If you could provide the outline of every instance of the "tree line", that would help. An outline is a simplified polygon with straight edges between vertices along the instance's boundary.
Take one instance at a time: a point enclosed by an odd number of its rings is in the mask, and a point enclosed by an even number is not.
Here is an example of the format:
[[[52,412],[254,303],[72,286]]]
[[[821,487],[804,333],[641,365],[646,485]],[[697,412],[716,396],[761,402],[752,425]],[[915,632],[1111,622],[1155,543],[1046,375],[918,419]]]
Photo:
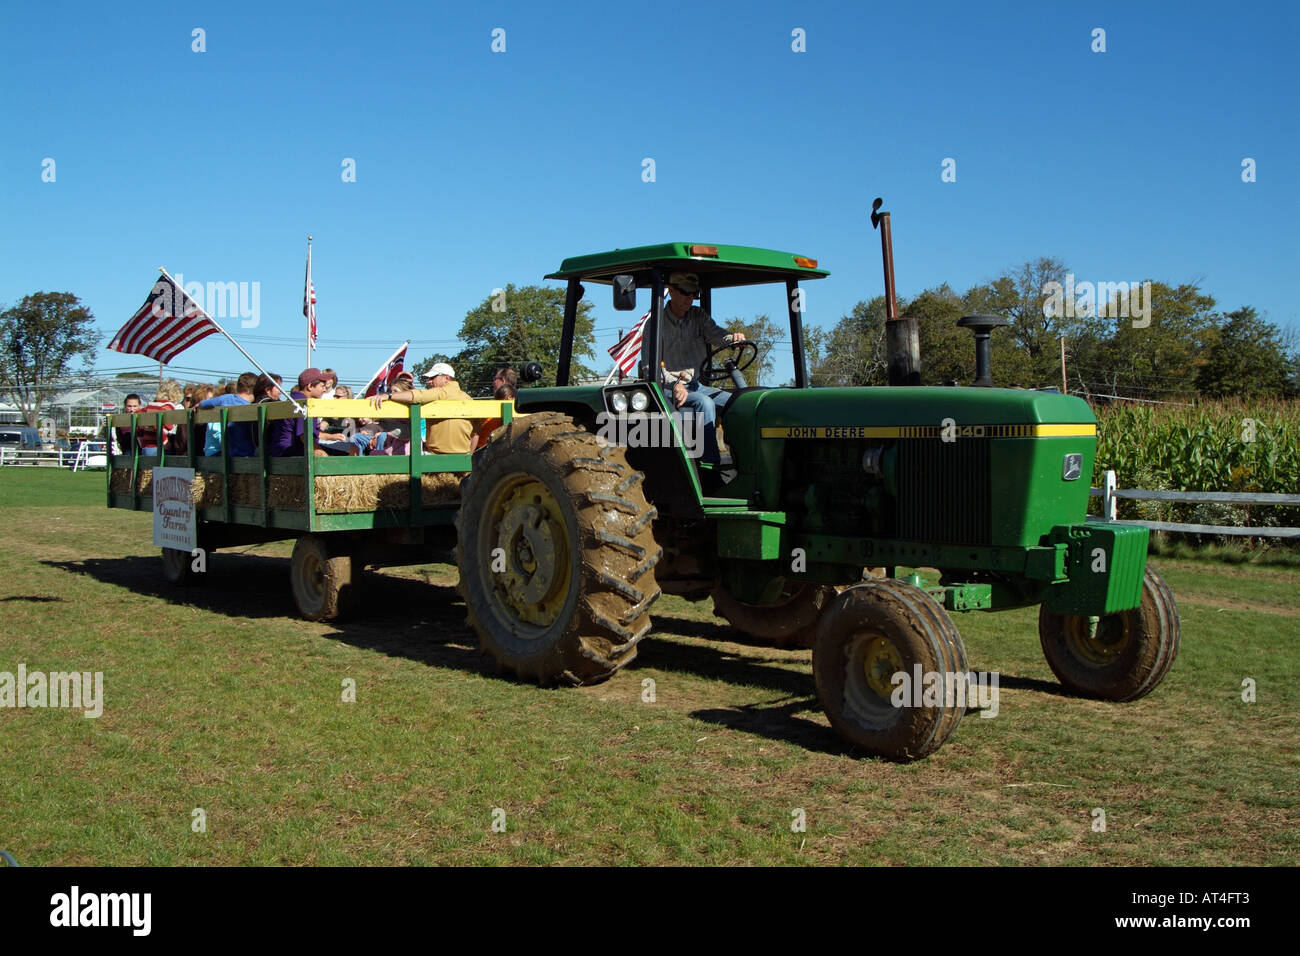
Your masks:
[[[1300,397],[1300,360],[1294,334],[1284,332],[1246,305],[1227,313],[1218,310],[1215,299],[1193,283],[1177,285],[1151,280],[1138,318],[1136,304],[1112,299],[1083,308],[1051,308],[1055,283],[1067,287],[1068,270],[1058,259],[1040,258],[958,295],[946,282],[898,303],[898,315],[918,319],[923,384],[970,383],[974,377],[974,348],[971,334],[955,324],[963,315],[994,314],[1010,323],[992,333],[993,378],[999,386],[1061,387],[1061,341],[1063,336],[1068,390],[1088,397],[1110,396],[1170,402],[1193,397]],[[805,345],[811,381],[816,385],[887,385],[885,345],[886,300],[880,296],[858,303],[831,328],[805,328]]]

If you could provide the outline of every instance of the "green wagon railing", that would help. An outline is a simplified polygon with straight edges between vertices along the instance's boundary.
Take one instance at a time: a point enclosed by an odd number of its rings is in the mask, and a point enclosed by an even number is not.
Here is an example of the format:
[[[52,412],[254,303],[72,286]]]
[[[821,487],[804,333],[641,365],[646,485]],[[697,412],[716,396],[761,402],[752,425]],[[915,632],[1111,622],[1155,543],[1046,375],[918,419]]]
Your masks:
[[[141,474],[157,467],[193,468],[197,476],[222,476],[223,490],[220,504],[196,504],[198,519],[287,531],[318,532],[451,524],[459,505],[455,500],[434,505],[422,501],[423,476],[470,471],[471,454],[431,454],[421,451],[422,424],[425,420],[467,419],[474,423],[496,418],[507,424],[515,417],[513,402],[492,400],[444,400],[409,407],[386,401],[378,410],[370,401],[362,399],[309,399],[301,403],[307,412],[306,455],[299,457],[274,457],[268,454],[267,424],[298,415],[289,401],[203,410],[179,410],[149,413],[118,413],[110,416],[110,427],[131,428],[131,453],[109,456],[107,503],[110,508],[153,511],[151,488],[141,489]],[[316,456],[312,421],[319,418],[365,417],[409,420],[412,439],[409,455]],[[378,506],[372,509],[320,512],[315,479],[337,476],[405,476],[409,482],[409,502],[406,507]],[[258,438],[258,454],[251,457],[231,456],[227,439],[230,423],[253,422]],[[293,508],[271,502],[272,480],[281,476],[301,478],[304,499]],[[194,425],[220,423],[223,439],[220,455],[204,456],[194,440]],[[163,430],[166,425],[186,426],[189,450],[183,454],[165,453]],[[231,477],[257,476],[257,503],[234,502]],[[158,455],[143,455],[135,439],[138,429],[155,429]],[[130,469],[130,487],[114,489],[114,475]]]

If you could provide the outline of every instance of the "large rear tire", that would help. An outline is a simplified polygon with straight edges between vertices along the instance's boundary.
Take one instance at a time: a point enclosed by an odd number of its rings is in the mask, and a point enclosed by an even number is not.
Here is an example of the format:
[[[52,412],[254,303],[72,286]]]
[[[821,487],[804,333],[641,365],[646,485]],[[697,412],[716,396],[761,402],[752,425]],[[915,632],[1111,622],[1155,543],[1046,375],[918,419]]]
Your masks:
[[[595,684],[607,679],[635,657],[636,645],[650,630],[649,608],[660,595],[653,570],[662,553],[651,532],[656,512],[646,501],[641,486],[644,475],[628,467],[622,448],[604,445],[564,414],[538,413],[512,421],[475,455],[474,467],[463,488],[461,510],[457,513],[459,590],[482,649],[506,672],[543,684]]]
[[[776,602],[770,605],[749,604],[738,600],[720,586],[713,590],[714,613],[757,644],[779,648],[811,648],[815,641],[817,623],[827,605],[837,595],[834,587],[804,582],[791,582]]]
[[[830,604],[818,624],[813,656],[813,669],[818,699],[833,727],[846,741],[872,754],[898,761],[912,761],[936,751],[958,726],[966,708],[965,676],[967,672],[964,646],[956,628],[942,607],[923,591],[902,581],[883,579],[858,584],[841,592]],[[922,676],[922,686],[915,686],[918,665]],[[903,674],[908,680],[900,684],[894,677]]]
[[[1044,606],[1040,608],[1039,623],[1040,640],[1047,661],[1053,672],[1066,688],[1081,696],[1114,701],[1130,701],[1146,695],[1160,684],[1171,668],[1180,646],[1180,618],[1172,592],[1159,574],[1149,567],[1145,571],[1140,608],[1095,618],[1085,616],[1056,614]]]

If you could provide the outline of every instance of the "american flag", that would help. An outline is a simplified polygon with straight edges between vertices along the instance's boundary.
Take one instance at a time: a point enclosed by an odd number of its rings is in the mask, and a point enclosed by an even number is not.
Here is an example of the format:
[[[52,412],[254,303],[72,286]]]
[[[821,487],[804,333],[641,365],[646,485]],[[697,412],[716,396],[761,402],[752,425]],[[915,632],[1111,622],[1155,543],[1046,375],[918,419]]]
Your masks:
[[[640,356],[644,327],[651,313],[647,312],[637,322],[630,331],[608,350],[621,375],[630,375],[635,368]]]
[[[221,331],[214,321],[175,282],[170,276],[165,273],[157,281],[147,301],[114,336],[107,348],[124,353],[143,355],[168,364],[176,355],[210,335]]]
[[[309,342],[312,349],[316,349],[317,337],[317,326],[315,305],[317,300],[311,277],[311,250],[309,242],[306,270],[303,313],[309,323]]]
[[[367,398],[375,395],[385,388],[390,380],[403,369],[404,362],[409,344],[409,339],[380,367],[365,388],[362,397]]]

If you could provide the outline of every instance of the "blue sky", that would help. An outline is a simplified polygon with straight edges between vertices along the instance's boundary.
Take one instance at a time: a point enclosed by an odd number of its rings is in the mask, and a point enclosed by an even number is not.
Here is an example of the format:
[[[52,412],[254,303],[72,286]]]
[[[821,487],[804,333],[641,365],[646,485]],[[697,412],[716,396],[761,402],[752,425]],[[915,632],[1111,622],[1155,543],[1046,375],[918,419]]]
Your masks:
[[[291,378],[306,362],[301,304],[306,235],[311,234],[321,342],[313,360],[360,382],[406,337],[415,357],[454,350],[463,315],[500,286],[538,283],[566,256],[676,239],[773,247],[817,258],[832,276],[808,287],[807,322],[830,326],[856,302],[881,293],[879,241],[867,218],[876,194],[892,213],[900,296],[947,281],[960,291],[1039,255],[1059,256],[1080,280],[1198,282],[1226,311],[1250,303],[1281,327],[1300,330],[1293,280],[1300,266],[1298,149],[1300,16],[1291,4],[1142,3],[924,4],[881,10],[866,4],[760,3],[560,4],[6,4],[0,22],[0,305],[39,290],[75,292],[108,336],[142,303],[161,265],[191,281],[260,283],[259,326],[223,323],[264,365]],[[247,364],[227,342],[213,337],[175,360],[185,370],[241,371]],[[715,296],[716,317],[782,312],[776,289]],[[601,352],[630,320],[593,288]],[[148,366],[149,360],[102,350],[99,370]],[[1242,183],[1243,158],[1256,160],[1257,182]],[[956,160],[956,182],[941,182],[943,159]],[[356,160],[356,182],[341,181],[344,159]],[[206,53],[192,52],[194,28],[205,30]],[[493,29],[505,30],[505,53],[491,51]],[[1105,30],[1106,52],[1091,52],[1096,27]],[[807,52],[792,51],[794,29],[805,31]],[[642,181],[644,158],[655,160],[655,182]],[[54,182],[42,182],[44,159],[54,159]]]

